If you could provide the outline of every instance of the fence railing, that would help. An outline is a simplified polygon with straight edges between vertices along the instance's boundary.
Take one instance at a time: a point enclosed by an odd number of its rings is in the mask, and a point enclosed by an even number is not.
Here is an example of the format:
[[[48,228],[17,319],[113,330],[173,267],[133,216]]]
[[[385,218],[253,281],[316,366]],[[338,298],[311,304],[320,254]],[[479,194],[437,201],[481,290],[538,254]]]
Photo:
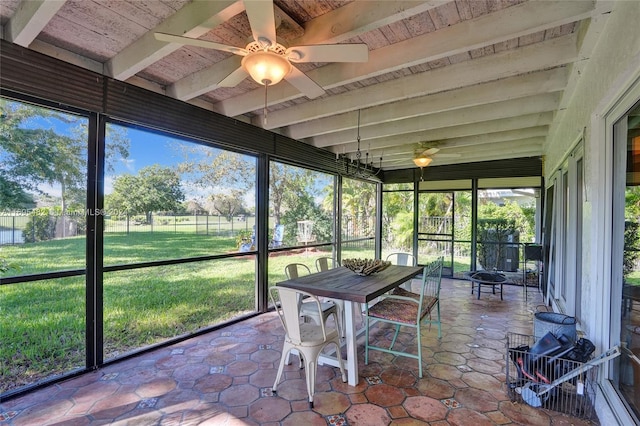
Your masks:
[[[195,233],[205,235],[234,236],[240,231],[251,230],[255,222],[254,217],[234,217],[230,220],[223,216],[217,215],[168,215],[155,213],[148,216],[128,216],[120,218],[104,217],[104,233],[168,232],[181,233]],[[26,226],[31,217],[25,216],[0,216],[0,245],[9,245],[22,244],[27,240],[33,241],[37,231],[33,226]],[[81,236],[85,234],[85,216],[72,216],[49,215],[47,220],[51,225],[50,239]]]
[[[156,232],[169,233],[193,233],[201,235],[232,237],[242,231],[247,232],[252,232],[255,222],[255,216],[236,216],[229,220],[226,216],[205,214],[191,215],[181,215],[158,213],[152,213],[148,215],[134,215],[119,217],[105,216],[104,221],[104,234],[115,233],[152,233]],[[0,215],[0,245],[9,245],[22,244],[26,241],[35,241],[37,233],[33,226],[27,225],[31,218],[27,215]],[[57,239],[85,235],[85,216],[72,216],[48,215],[48,221],[50,228],[47,239]],[[373,221],[368,217],[353,218],[349,217],[343,217],[344,222],[343,231],[343,239],[349,240],[369,237],[372,232]]]

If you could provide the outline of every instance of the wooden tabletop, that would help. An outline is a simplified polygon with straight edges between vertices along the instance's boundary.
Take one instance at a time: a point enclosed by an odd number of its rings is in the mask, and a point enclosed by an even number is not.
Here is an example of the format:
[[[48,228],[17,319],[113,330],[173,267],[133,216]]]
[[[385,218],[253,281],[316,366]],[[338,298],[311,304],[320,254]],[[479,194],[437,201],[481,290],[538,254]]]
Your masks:
[[[382,271],[366,276],[360,276],[345,267],[340,267],[321,272],[292,279],[277,283],[280,286],[301,290],[319,296],[364,303],[368,302],[396,287],[423,272],[423,266],[403,266],[391,265]]]

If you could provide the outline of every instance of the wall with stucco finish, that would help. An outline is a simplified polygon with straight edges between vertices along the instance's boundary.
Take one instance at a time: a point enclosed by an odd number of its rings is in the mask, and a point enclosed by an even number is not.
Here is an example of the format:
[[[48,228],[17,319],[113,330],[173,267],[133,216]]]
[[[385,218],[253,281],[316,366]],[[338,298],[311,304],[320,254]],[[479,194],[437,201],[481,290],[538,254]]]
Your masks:
[[[610,252],[611,169],[610,148],[595,123],[599,120],[599,114],[622,95],[622,86],[630,84],[625,77],[638,74],[634,70],[638,67],[640,55],[640,0],[602,3],[612,12],[601,13],[593,17],[590,27],[583,35],[585,63],[578,65],[581,69],[576,75],[575,90],[565,109],[554,123],[544,147],[545,158],[544,171],[545,178],[549,180],[572,149],[576,141],[584,134],[585,200],[583,207],[582,312],[581,327],[599,347],[608,347],[609,343],[610,284]],[[619,413],[622,407],[600,396],[597,408],[601,424],[615,424],[620,422],[620,415],[614,415],[614,410]]]

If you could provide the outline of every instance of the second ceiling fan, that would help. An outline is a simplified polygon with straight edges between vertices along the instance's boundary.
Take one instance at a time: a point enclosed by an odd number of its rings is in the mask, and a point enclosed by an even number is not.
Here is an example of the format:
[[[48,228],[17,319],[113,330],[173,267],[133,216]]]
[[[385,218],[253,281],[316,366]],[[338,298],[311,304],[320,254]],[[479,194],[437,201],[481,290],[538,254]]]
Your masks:
[[[315,62],[366,62],[368,58],[368,48],[366,44],[336,44],[296,46],[286,47],[276,41],[276,27],[273,1],[266,1],[244,0],[244,5],[254,40],[244,47],[237,47],[214,42],[175,35],[162,33],[155,33],[155,38],[161,41],[214,49],[232,53],[243,57],[241,66],[217,84],[221,87],[233,87],[250,75],[258,83],[268,86],[278,84],[283,78],[311,100],[325,93],[322,87],[293,65],[294,63]]]

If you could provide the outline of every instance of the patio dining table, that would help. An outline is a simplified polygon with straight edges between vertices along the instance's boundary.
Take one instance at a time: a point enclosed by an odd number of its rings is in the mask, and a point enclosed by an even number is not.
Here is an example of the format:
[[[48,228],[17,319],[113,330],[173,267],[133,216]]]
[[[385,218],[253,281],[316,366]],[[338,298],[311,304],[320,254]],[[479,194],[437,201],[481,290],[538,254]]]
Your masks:
[[[347,360],[348,384],[354,386],[358,385],[357,332],[355,322],[357,307],[359,303],[367,303],[375,299],[379,296],[422,273],[424,267],[416,266],[402,266],[392,265],[381,271],[367,276],[358,275],[345,267],[340,267],[321,272],[295,278],[280,282],[275,285],[304,291],[320,297],[345,300],[345,336]],[[328,364],[337,366],[337,360],[323,355],[321,361]]]

